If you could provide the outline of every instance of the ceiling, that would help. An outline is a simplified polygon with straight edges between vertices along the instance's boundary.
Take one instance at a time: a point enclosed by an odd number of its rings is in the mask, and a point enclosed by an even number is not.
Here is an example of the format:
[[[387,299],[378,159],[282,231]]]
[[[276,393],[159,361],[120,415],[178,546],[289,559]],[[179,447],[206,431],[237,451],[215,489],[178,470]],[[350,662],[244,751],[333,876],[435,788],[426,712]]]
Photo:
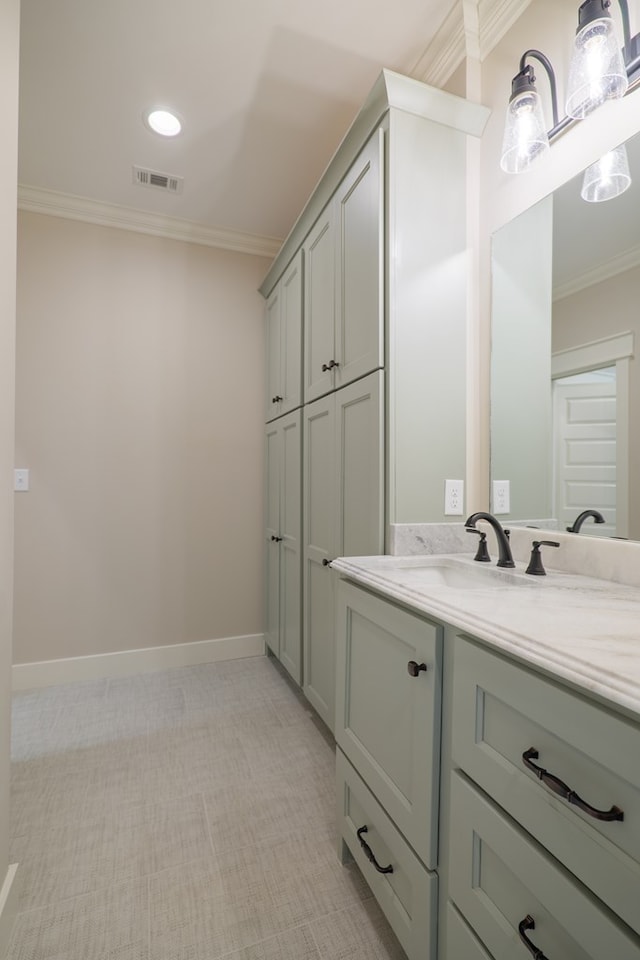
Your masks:
[[[19,184],[191,221],[210,228],[284,239],[383,66],[410,74],[456,0],[181,0],[180,4],[163,0],[67,0],[22,0],[20,94]],[[174,140],[163,139],[143,125],[143,113],[154,105],[173,109],[183,119],[183,132]],[[185,178],[182,195],[133,185],[133,164]]]

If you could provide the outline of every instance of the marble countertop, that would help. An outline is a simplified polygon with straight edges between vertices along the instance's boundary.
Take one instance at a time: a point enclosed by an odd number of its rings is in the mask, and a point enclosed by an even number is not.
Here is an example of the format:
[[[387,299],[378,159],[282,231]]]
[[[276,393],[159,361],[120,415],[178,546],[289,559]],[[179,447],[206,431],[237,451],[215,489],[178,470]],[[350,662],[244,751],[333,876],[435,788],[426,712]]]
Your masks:
[[[544,555],[547,577],[535,577],[524,574],[525,565],[518,562],[516,572],[474,562],[472,553],[434,556],[389,556],[338,558],[331,565],[340,574],[420,612],[456,627],[513,656],[564,680],[640,719],[640,588],[552,569],[548,553]],[[445,568],[450,583],[424,582],[434,577],[433,567]],[[454,585],[467,576],[473,578],[473,585]]]

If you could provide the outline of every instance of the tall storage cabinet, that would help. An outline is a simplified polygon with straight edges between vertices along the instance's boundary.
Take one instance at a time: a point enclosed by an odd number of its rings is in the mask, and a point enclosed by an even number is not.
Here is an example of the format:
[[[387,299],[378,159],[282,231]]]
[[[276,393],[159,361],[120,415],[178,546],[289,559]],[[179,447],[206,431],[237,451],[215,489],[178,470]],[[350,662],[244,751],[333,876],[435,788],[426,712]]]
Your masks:
[[[389,523],[444,521],[444,478],[465,476],[466,428],[467,225],[465,203],[467,135],[481,136],[489,110],[390,71],[383,71],[275,260],[260,289],[267,300],[268,329],[282,323],[287,275],[303,265],[302,349],[293,341],[301,359],[303,422],[302,572],[303,686],[306,696],[333,730],[335,653],[333,579],[328,565],[335,556],[383,553]],[[267,420],[282,413],[283,391],[275,384],[268,386]],[[269,356],[282,357],[269,338]]]

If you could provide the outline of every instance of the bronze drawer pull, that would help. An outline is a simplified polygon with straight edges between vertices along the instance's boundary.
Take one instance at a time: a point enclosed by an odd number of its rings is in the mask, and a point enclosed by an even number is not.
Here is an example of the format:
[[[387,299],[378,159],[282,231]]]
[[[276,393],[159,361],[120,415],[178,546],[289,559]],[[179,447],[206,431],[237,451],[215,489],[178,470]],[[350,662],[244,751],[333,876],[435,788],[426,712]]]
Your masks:
[[[535,920],[528,914],[518,925],[519,936],[528,949],[536,960],[548,960],[542,950],[538,949],[525,934],[525,930],[531,930],[535,929]]]
[[[539,756],[538,751],[532,747],[523,753],[522,760],[526,767],[530,770],[554,793],[580,809],[595,819],[603,821],[621,821],[625,818],[623,811],[616,806],[612,806],[608,811],[597,810],[583,800],[566,784],[558,778],[543,768],[531,762]]]
[[[381,867],[377,861],[371,848],[362,837],[363,834],[368,832],[368,827],[364,825],[357,830],[357,836],[367,858],[373,865],[378,872],[384,874],[389,874],[393,873],[393,866],[389,865],[385,867]]]
[[[407,665],[408,672],[410,676],[415,678],[419,676],[420,672],[427,672],[427,667],[425,663],[418,664],[415,660],[410,660]]]

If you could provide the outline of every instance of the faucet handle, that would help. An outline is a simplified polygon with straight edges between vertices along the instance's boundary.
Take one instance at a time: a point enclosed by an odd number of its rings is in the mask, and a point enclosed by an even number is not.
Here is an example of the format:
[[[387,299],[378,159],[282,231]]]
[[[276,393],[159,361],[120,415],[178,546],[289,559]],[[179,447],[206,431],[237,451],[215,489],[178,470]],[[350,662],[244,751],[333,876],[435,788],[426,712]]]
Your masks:
[[[561,543],[554,541],[550,541],[544,540],[540,541],[534,540],[532,543],[532,550],[529,564],[525,572],[532,575],[544,576],[546,573],[542,563],[542,557],[540,551],[540,546],[546,546],[559,547]]]
[[[473,527],[466,527],[466,532],[475,534],[479,536],[479,541],[477,551],[473,560],[483,562],[490,562],[490,557],[488,552],[487,539],[486,533]]]

